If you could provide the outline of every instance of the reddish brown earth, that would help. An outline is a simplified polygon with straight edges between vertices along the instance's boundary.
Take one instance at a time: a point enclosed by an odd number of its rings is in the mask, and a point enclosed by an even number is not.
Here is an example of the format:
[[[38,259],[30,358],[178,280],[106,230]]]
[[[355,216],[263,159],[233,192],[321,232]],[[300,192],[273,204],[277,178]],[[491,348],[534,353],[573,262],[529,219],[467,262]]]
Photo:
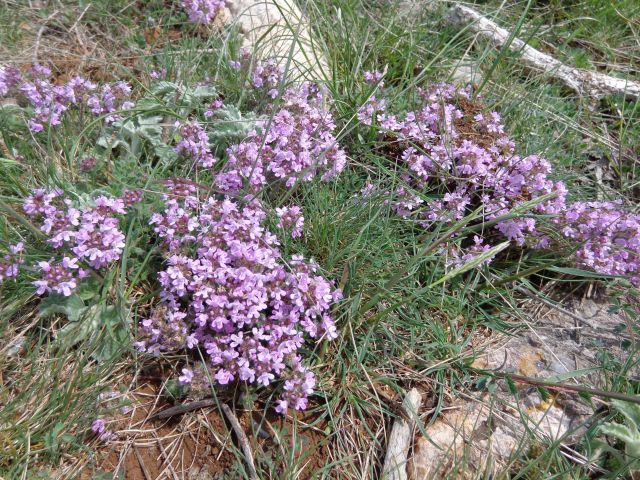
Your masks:
[[[96,452],[93,461],[86,465],[79,478],[83,480],[93,480],[98,472],[115,475],[118,471],[127,480],[185,479],[192,480],[242,478],[245,465],[238,442],[228,423],[215,406],[191,412],[165,420],[150,420],[153,415],[171,406],[159,394],[159,385],[146,383],[127,395],[131,403],[131,411],[124,414],[118,413],[115,420],[105,419],[116,437],[112,441],[104,443],[97,441],[92,445]],[[312,414],[282,417],[274,412],[258,409],[251,411],[236,410],[236,415],[251,445],[257,470],[269,474],[275,479],[274,474],[302,479],[311,478],[312,474],[328,463],[329,453],[327,436],[321,428],[309,426],[315,421]]]

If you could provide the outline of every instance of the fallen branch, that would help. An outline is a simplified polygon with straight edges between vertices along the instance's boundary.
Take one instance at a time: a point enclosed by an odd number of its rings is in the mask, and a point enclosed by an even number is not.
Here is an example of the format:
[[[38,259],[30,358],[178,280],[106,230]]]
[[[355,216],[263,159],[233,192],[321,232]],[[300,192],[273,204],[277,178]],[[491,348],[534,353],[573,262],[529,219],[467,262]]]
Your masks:
[[[257,480],[258,478],[257,472],[255,466],[253,455],[248,439],[237,418],[228,405],[221,403],[221,407],[225,415],[231,424],[233,430],[237,438],[249,469],[249,478],[252,480]]]
[[[134,445],[133,447],[134,453],[138,461],[139,465],[144,477],[145,477],[145,480],[152,480],[153,477],[152,477],[143,460],[136,446]]]
[[[564,83],[568,87],[580,94],[598,97],[611,94],[618,95],[624,95],[636,99],[640,98],[640,83],[610,76],[605,74],[568,66],[550,56],[528,45],[522,40],[515,38],[509,43],[510,33],[472,8],[457,4],[451,8],[447,16],[450,22],[457,25],[468,25],[472,31],[482,37],[491,41],[496,47],[501,48],[508,44],[509,51],[520,53],[522,63],[532,69],[545,72]]]
[[[504,372],[477,370],[478,373],[491,375],[497,378],[501,378],[515,382],[528,385],[541,387],[551,391],[564,392],[574,392],[580,394],[585,394],[604,399],[615,399],[636,404],[640,404],[640,396],[598,389],[593,388],[578,384],[578,385],[550,381],[546,379],[540,379]]]
[[[220,407],[230,423],[234,432],[235,433],[248,466],[249,472],[249,478],[252,480],[257,480],[258,478],[253,456],[249,441],[240,424],[237,418],[230,408],[225,403],[220,403]],[[150,417],[149,420],[161,419],[165,419],[192,411],[213,406],[218,405],[217,399],[203,399],[205,400],[196,401],[168,408]]]
[[[407,457],[412,438],[412,431],[415,423],[415,419],[422,401],[422,397],[418,390],[415,388],[408,392],[403,402],[402,406],[407,419],[403,418],[399,418],[395,421],[390,435],[381,478],[388,480],[406,480],[407,476],[406,469]]]
[[[216,399],[206,399],[204,400],[196,401],[168,408],[151,416],[148,420],[165,419],[193,411],[217,405]]]

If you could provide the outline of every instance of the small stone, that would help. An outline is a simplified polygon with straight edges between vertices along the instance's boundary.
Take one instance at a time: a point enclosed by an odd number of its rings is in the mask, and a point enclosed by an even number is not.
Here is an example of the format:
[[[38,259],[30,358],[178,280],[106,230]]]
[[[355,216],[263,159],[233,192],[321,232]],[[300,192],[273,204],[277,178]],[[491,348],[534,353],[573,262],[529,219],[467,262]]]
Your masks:
[[[464,87],[464,86],[477,84],[481,82],[482,78],[478,63],[475,60],[468,56],[464,56],[454,62],[454,66],[450,74],[452,83]]]
[[[323,79],[328,69],[326,60],[318,50],[312,38],[312,32],[307,18],[293,0],[232,0],[227,2],[230,14],[229,23],[237,24],[244,38],[242,47],[255,52],[260,57],[265,58],[272,57],[281,61],[283,66],[291,58],[289,76],[300,76],[310,80]]]
[[[25,337],[18,337],[13,339],[7,349],[6,353],[7,357],[14,357],[20,355],[24,351],[25,341]]]

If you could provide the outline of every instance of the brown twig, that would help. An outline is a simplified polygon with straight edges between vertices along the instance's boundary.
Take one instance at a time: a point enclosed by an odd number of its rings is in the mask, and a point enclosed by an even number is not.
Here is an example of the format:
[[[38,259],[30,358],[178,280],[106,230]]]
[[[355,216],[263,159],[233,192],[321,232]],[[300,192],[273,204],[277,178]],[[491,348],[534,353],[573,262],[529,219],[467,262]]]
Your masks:
[[[166,466],[167,466],[165,470],[168,468],[171,473],[174,480],[178,480],[178,477],[172,465],[172,461],[166,451],[161,441],[158,437],[155,431],[152,432],[155,438],[162,456],[165,462]]]
[[[569,391],[579,393],[583,393],[601,398],[610,399],[615,399],[633,403],[640,404],[640,396],[602,390],[589,387],[582,385],[576,385],[549,381],[545,379],[540,379],[504,372],[486,371],[484,372],[499,378],[510,379],[515,382],[542,387],[546,389],[560,392],[565,391]]]
[[[134,453],[137,459],[144,476],[146,480],[152,480],[152,477],[145,465],[143,460],[136,446],[134,445],[133,447]]]
[[[218,403],[216,399],[206,399],[179,405],[172,407],[166,409],[151,416],[148,420],[165,419],[179,415],[204,408],[214,406]]]

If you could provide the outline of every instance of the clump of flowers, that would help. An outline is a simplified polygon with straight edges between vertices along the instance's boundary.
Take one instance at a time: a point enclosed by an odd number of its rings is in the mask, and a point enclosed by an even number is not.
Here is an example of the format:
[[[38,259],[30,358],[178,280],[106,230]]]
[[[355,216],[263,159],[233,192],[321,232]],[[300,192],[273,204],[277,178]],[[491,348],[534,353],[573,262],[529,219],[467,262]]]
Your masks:
[[[484,116],[473,111],[468,91],[456,89],[449,85],[435,85],[430,89],[419,92],[423,102],[419,109],[409,112],[400,118],[379,111],[375,119],[384,133],[392,137],[400,158],[408,169],[402,179],[407,183],[396,192],[399,198],[396,208],[401,215],[408,216],[416,212],[426,226],[431,222],[445,220],[451,222],[461,219],[472,209],[480,205],[484,208],[484,220],[492,220],[504,215],[524,203],[547,194],[552,194],[553,198],[534,207],[534,212],[550,214],[558,214],[564,205],[566,190],[563,184],[550,180],[551,166],[548,161],[536,156],[521,157],[515,153],[515,144],[505,136],[497,115]],[[523,246],[528,235],[536,235],[536,220],[532,218],[516,218],[498,222],[495,227],[505,237]],[[481,135],[471,135],[464,131],[469,116],[472,116],[472,131]],[[440,192],[442,197],[425,201],[427,195]],[[467,105],[467,110],[458,106],[457,101]],[[481,144],[474,141],[474,136],[483,139]],[[425,208],[418,208],[426,203]]]
[[[98,89],[97,85],[80,76],[76,76],[63,85],[57,85],[52,81],[50,68],[40,65],[35,65],[23,73],[12,65],[0,70],[0,97],[12,96],[29,105],[33,112],[28,122],[30,129],[34,132],[41,132],[47,124],[54,126],[60,124],[65,113],[72,105],[88,107],[91,112],[97,115],[107,114],[106,121],[111,123],[119,118],[113,112],[132,108],[135,104],[130,100],[131,88],[126,82],[120,81],[112,85],[107,84]]]
[[[288,187],[292,187],[297,181],[310,181],[318,175],[324,180],[328,180],[342,171],[346,164],[346,154],[340,147],[334,135],[335,124],[331,113],[325,105],[326,92],[317,86],[306,83],[299,87],[287,89],[278,108],[274,107],[271,119],[258,122],[258,128],[250,132],[244,141],[228,149],[228,159],[225,171],[217,175],[216,182],[221,191],[227,193],[236,193],[242,190],[253,193],[260,191],[271,182],[278,180]]]
[[[282,258],[276,237],[262,226],[267,215],[256,200],[235,201],[211,197],[199,199],[195,185],[174,181],[169,184],[169,193],[164,196],[165,210],[154,215],[151,222],[163,242],[167,267],[159,275],[162,303],[152,317],[142,323],[143,339],[136,345],[142,350],[154,352],[199,348],[209,361],[213,379],[219,385],[227,385],[237,382],[267,386],[278,380],[282,381],[284,391],[277,406],[280,412],[289,407],[304,409],[315,384],[314,375],[303,366],[300,350],[309,339],[335,338],[336,332],[329,306],[340,297],[340,292],[317,273],[315,264],[295,255],[288,263]],[[182,384],[192,383],[192,370],[186,369],[179,378]]]
[[[576,255],[582,265],[601,273],[620,276],[629,276],[634,285],[640,285],[640,215],[626,212],[620,202],[576,202],[568,205],[556,222],[562,227],[562,233],[567,237],[575,241],[579,246]]]
[[[454,242],[448,252],[452,257],[450,264],[461,264],[487,251],[499,241],[506,239],[521,247],[544,248],[551,246],[551,240],[539,223],[536,214],[554,217],[564,236],[580,243],[577,258],[579,264],[601,273],[629,276],[634,282],[639,282],[640,244],[638,233],[638,216],[626,213],[620,204],[604,203],[567,203],[567,187],[561,182],[552,180],[552,167],[548,161],[537,155],[521,156],[516,153],[515,143],[506,134],[498,112],[485,113],[471,98],[469,90],[445,84],[437,84],[427,89],[419,89],[420,104],[417,108],[398,116],[387,112],[387,102],[371,96],[358,113],[360,120],[377,128],[385,140],[384,153],[406,165],[401,178],[405,184],[396,189],[394,207],[399,216],[418,218],[423,227],[429,228],[435,223],[454,223],[480,208],[481,212],[478,223],[494,222],[493,226],[485,228],[469,242]],[[369,72],[364,79],[382,89],[381,73]],[[512,212],[519,212],[512,218],[508,218]]]
[[[60,262],[53,260],[38,263],[38,268],[42,275],[41,279],[34,282],[39,295],[52,292],[68,296],[76,289],[79,280],[89,275],[89,271],[81,267],[82,263],[95,269],[100,269],[119,259],[125,244],[125,237],[119,227],[120,219],[116,216],[126,213],[124,200],[106,196],[95,197],[92,204],[76,208],[68,198],[64,198],[62,190],[58,189],[47,190],[43,189],[36,189],[31,196],[26,198],[23,208],[25,212],[46,236],[47,243],[55,249],[65,254]]]
[[[214,101],[210,103],[207,109],[203,114],[205,118],[210,118],[214,116],[217,110],[223,109],[224,105],[223,100],[219,99],[215,99]]]
[[[97,164],[97,160],[96,158],[92,156],[88,156],[88,157],[83,158],[80,162],[79,166],[81,171],[86,173],[87,172],[91,171]]]
[[[197,121],[192,121],[184,124],[177,124],[181,138],[175,149],[177,153],[187,156],[205,168],[210,168],[216,162],[210,148],[208,135],[202,126]]]
[[[0,260],[0,285],[7,280],[16,278],[19,272],[20,265],[25,262],[21,254],[24,250],[23,242],[20,242],[9,246],[9,250]]]
[[[258,94],[263,93],[269,98],[273,99],[277,97],[281,86],[284,80],[284,72],[275,58],[262,59],[254,58],[250,51],[243,49],[238,59],[230,62],[230,66],[234,69],[246,73],[250,87]]]
[[[92,113],[96,115],[107,115],[105,119],[106,123],[112,123],[120,118],[114,112],[120,110],[125,110],[132,109],[136,104],[129,100],[131,93],[131,86],[127,83],[123,81],[116,81],[113,85],[107,84],[101,86],[99,91],[89,96],[86,102]]]
[[[149,77],[154,80],[163,79],[166,77],[167,73],[167,69],[163,67],[158,70],[151,70],[149,73]]]
[[[304,219],[301,208],[295,205],[293,206],[281,207],[274,209],[276,210],[276,214],[279,220],[278,224],[278,228],[290,230],[293,238],[301,237],[304,224]]]
[[[186,12],[190,22],[202,24],[210,24],[214,19],[219,11],[223,8],[225,4],[224,0],[182,0],[182,7]]]
[[[123,193],[121,197],[123,204],[125,208],[130,208],[139,203],[142,199],[143,195],[143,191],[139,189],[126,189]]]
[[[54,262],[54,260],[37,262],[39,269],[42,275],[41,279],[33,282],[33,284],[36,288],[36,294],[41,295],[48,293],[56,293],[66,296],[70,296],[76,288],[79,280],[89,275],[88,271],[79,267],[77,258],[70,258],[65,256],[60,262]]]
[[[104,419],[99,418],[94,420],[91,427],[91,431],[97,436],[100,441],[104,442],[108,442],[116,437],[113,431],[107,428],[107,425]]]

